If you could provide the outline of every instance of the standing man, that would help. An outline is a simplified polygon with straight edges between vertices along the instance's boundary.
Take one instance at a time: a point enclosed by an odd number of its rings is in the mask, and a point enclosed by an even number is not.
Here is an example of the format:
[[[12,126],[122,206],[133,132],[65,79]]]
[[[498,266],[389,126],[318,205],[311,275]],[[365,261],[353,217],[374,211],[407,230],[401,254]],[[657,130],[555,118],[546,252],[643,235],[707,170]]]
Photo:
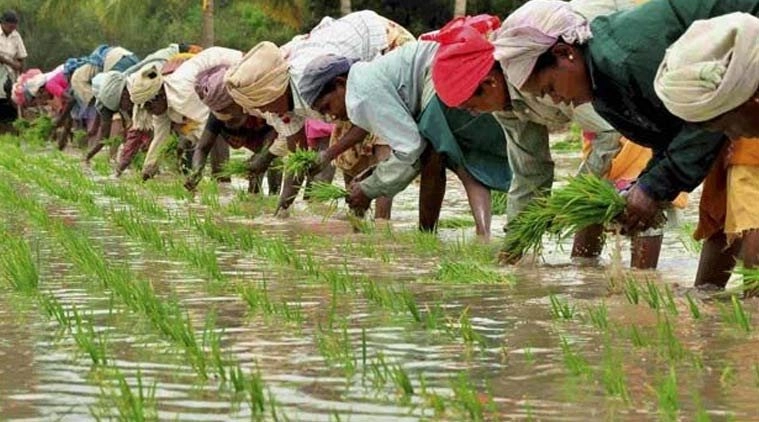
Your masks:
[[[20,34],[16,30],[18,23],[18,17],[16,13],[12,11],[6,11],[0,18],[0,26],[2,29],[0,36],[0,123],[12,122],[18,115],[16,108],[11,102],[11,96],[12,86],[18,76],[23,72],[24,66],[24,61],[27,56],[27,52]]]

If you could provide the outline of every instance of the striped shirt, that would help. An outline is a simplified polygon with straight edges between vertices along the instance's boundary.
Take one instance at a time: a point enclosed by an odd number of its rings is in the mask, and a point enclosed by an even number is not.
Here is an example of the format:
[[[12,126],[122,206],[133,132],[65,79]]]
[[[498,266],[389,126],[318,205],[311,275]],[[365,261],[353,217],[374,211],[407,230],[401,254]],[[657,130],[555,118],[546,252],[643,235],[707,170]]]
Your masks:
[[[323,121],[323,117],[311,109],[302,98],[297,87],[308,64],[317,57],[332,54],[361,61],[370,61],[381,55],[388,47],[388,26],[393,22],[371,11],[359,11],[336,20],[328,17],[323,19],[309,34],[297,37],[281,48],[290,66],[290,74],[293,110],[285,115],[264,114],[268,124],[275,128],[281,138],[295,135],[304,127],[306,118],[315,118]]]

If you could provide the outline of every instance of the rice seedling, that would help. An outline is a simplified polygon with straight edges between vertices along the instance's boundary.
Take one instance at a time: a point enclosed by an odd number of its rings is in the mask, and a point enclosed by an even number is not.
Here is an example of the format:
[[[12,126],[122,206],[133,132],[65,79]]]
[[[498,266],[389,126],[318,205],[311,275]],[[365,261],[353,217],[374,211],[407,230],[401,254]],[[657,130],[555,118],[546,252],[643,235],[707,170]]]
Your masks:
[[[491,211],[492,215],[505,215],[507,210],[507,205],[508,195],[506,192],[496,191],[491,191]]]
[[[649,343],[648,337],[642,334],[637,326],[633,325],[634,326],[629,327],[628,336],[633,345],[640,348],[646,347]]]
[[[336,203],[338,200],[348,198],[348,190],[331,183],[321,182],[315,182],[308,188],[308,195],[311,200],[324,203]]]
[[[445,257],[440,264],[435,278],[437,281],[461,284],[470,284],[474,283],[481,284],[494,284],[498,283],[511,284],[515,283],[513,276],[500,273],[491,269],[485,268],[477,262],[467,261],[453,261]]]
[[[579,354],[572,350],[572,349],[565,336],[561,336],[561,347],[564,359],[565,366],[571,375],[582,377],[590,377],[592,373],[591,369],[586,359],[585,359]]]
[[[583,144],[582,128],[576,123],[572,123],[570,127],[566,137],[559,141],[551,143],[551,150],[560,151],[581,151]]]
[[[576,307],[573,305],[571,305],[567,302],[563,301],[556,296],[552,294],[550,296],[551,310],[551,314],[554,319],[559,320],[573,320],[576,312]]]
[[[674,421],[678,420],[679,405],[677,379],[675,367],[670,366],[668,372],[659,382],[656,388],[656,391],[658,399],[658,409],[659,415],[662,420]]]
[[[680,228],[678,238],[686,251],[692,254],[700,254],[703,247],[703,243],[694,239],[693,234],[696,228],[694,223],[689,222],[681,225]]]
[[[17,236],[2,230],[2,239],[0,239],[0,245],[3,249],[3,252],[0,256],[0,277],[15,291],[28,295],[36,293],[38,289],[39,281],[39,275],[34,257],[31,248],[26,240],[19,236]]]
[[[72,136],[74,145],[81,149],[85,147],[86,145],[87,138],[88,136],[87,131],[83,130],[75,130],[72,132]]]
[[[451,400],[453,407],[463,413],[468,420],[477,421],[482,421],[486,419],[485,411],[487,410],[487,406],[492,405],[492,398],[488,397],[483,401],[476,387],[472,382],[467,374],[462,372],[456,377],[451,380],[450,386],[453,393]]]
[[[347,379],[351,378],[356,372],[358,361],[352,346],[350,337],[347,326],[347,322],[343,322],[341,332],[335,332],[330,329],[325,329],[319,322],[315,335],[318,350],[328,365],[340,368],[344,371]]]
[[[15,121],[13,125],[16,130],[19,131],[21,137],[26,141],[36,145],[44,144],[51,136],[55,127],[53,120],[49,115],[41,115],[30,122],[19,119]]]
[[[410,404],[411,398],[414,394],[414,389],[408,374],[401,365],[394,365],[391,369],[391,377],[396,387],[396,391],[400,399],[400,403],[405,406]]]
[[[631,278],[626,278],[624,285],[624,292],[625,296],[630,304],[638,305],[640,301],[641,293],[637,281]]]
[[[74,308],[73,313],[76,324],[72,329],[72,335],[79,349],[86,353],[92,361],[94,365],[107,365],[106,341],[101,333],[95,331],[91,321],[83,321],[80,314]]]
[[[60,327],[67,329],[71,329],[71,321],[67,313],[62,305],[54,296],[46,294],[42,294],[38,296],[38,301],[41,308],[47,317],[55,320]]]
[[[675,315],[679,314],[677,307],[671,287],[667,284],[665,287],[665,305],[670,314]]]
[[[559,241],[580,230],[592,225],[609,225],[625,209],[626,201],[609,182],[593,175],[580,175],[570,179],[566,186],[553,192],[550,196],[538,198],[528,205],[525,210],[509,223],[505,239],[505,249],[510,252],[523,254],[529,251],[539,252],[543,235],[547,233]]]
[[[698,392],[695,392],[692,399],[696,412],[694,420],[697,422],[710,422],[711,419],[704,406],[702,398]]]
[[[736,378],[737,377],[736,370],[728,363],[723,369],[720,376],[720,384],[724,390],[725,389],[735,384]]]
[[[232,158],[223,165],[223,166],[220,174],[226,176],[245,176],[250,172],[249,167],[249,160],[243,159]]]
[[[137,371],[134,387],[130,386],[124,375],[117,368],[113,368],[114,376],[116,380],[116,386],[107,389],[101,386],[101,401],[100,410],[110,417],[115,410],[119,420],[124,420],[140,422],[158,420],[157,407],[157,403],[155,395],[156,391],[156,382],[149,386],[144,383],[141,371]],[[100,420],[102,415],[93,407],[91,410],[92,415],[95,419]]]
[[[650,281],[646,281],[646,288],[642,292],[643,300],[648,304],[651,309],[658,310],[662,307],[664,303],[664,299],[657,285]]]
[[[724,320],[729,323],[736,326],[747,333],[752,330],[751,316],[744,308],[737,296],[733,295],[731,298],[731,306],[729,307],[722,304],[719,304],[720,309]]]
[[[623,367],[622,359],[617,352],[615,352],[608,338],[606,337],[602,361],[601,378],[601,382],[607,394],[620,399],[627,404],[630,400],[629,393]]]
[[[263,287],[259,289],[253,286],[245,286],[239,289],[239,293],[243,300],[247,303],[250,310],[255,313],[260,312],[266,316],[277,316],[288,322],[294,323],[300,326],[304,320],[301,307],[299,303],[293,306],[286,301],[279,303],[275,303],[271,300],[266,283],[264,283]]]
[[[440,219],[437,226],[438,229],[463,229],[472,227],[476,226],[474,220],[470,217],[451,217],[449,218]]]
[[[247,393],[249,406],[253,417],[257,419],[262,418],[265,411],[266,400],[264,392],[264,383],[259,369],[257,367],[255,371],[251,370],[246,384],[246,391]]]
[[[483,336],[474,330],[469,313],[469,308],[467,307],[462,312],[458,319],[457,324],[460,336],[464,343],[468,347],[478,344],[483,350],[486,346]]]
[[[594,326],[600,330],[604,331],[608,330],[609,326],[608,313],[608,309],[604,302],[595,307],[588,307],[587,310],[588,317],[591,322]]]
[[[667,316],[659,316],[657,323],[657,331],[658,353],[671,362],[676,362],[681,360],[686,356],[687,351],[682,344],[676,335],[675,330],[671,322]]]
[[[283,159],[281,168],[285,174],[297,177],[302,177],[311,167],[314,164],[318,161],[319,156],[318,151],[299,149],[290,153]]]

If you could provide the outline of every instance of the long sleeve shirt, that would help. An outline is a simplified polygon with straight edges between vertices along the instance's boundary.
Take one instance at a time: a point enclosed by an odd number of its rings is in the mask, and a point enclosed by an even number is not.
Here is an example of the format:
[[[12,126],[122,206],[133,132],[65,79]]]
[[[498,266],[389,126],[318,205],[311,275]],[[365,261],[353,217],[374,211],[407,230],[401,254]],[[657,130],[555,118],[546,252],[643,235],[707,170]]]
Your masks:
[[[653,0],[629,11],[596,18],[590,25],[594,36],[585,47],[586,63],[590,72],[593,94],[593,106],[600,115],[626,137],[654,151],[654,157],[638,180],[640,187],[656,200],[671,201],[682,191],[691,191],[701,183],[709,171],[724,143],[724,135],[717,133],[709,132],[696,125],[685,122],[668,112],[655,93],[653,81],[667,48],[682,35],[695,20],[706,19],[737,11],[749,13],[755,16],[759,13],[759,0]]]
[[[346,93],[346,107],[349,119],[355,125],[377,136],[388,144],[392,150],[390,158],[379,164],[373,174],[361,183],[362,189],[367,196],[374,198],[381,196],[393,196],[405,188],[418,175],[420,168],[419,158],[428,145],[419,132],[416,119],[422,112],[425,87],[429,87],[429,70],[438,47],[435,42],[413,42],[405,45],[371,62],[353,64],[348,77]]]

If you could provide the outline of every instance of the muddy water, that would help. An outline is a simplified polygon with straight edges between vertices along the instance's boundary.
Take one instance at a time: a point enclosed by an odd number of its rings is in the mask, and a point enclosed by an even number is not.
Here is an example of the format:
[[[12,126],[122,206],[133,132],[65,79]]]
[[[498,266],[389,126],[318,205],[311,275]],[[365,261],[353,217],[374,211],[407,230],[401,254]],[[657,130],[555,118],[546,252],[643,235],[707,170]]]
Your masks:
[[[357,292],[334,292],[328,283],[254,253],[219,245],[215,253],[227,282],[213,282],[179,257],[156,251],[103,219],[84,215],[78,207],[41,194],[55,216],[86,232],[93,243],[103,247],[112,263],[127,263],[137,278],[150,280],[158,295],[176,298],[191,320],[199,338],[209,315],[214,315],[216,331],[223,331],[221,344],[224,354],[248,371],[258,368],[274,406],[268,401],[265,419],[274,419],[269,409],[276,408],[278,419],[310,421],[325,420],[466,420],[479,416],[463,408],[462,391],[471,391],[475,404],[491,401],[481,416],[488,420],[650,420],[665,416],[660,391],[671,366],[676,374],[676,419],[695,420],[698,414],[716,420],[759,420],[755,396],[759,389],[756,352],[759,342],[754,331],[746,333],[726,319],[723,301],[696,299],[702,318],[692,318],[685,297],[696,270],[697,256],[683,248],[680,229],[668,228],[659,271],[632,273],[639,285],[671,286],[678,313],[652,310],[641,298],[639,305],[631,305],[619,289],[611,288],[609,247],[600,263],[581,266],[568,260],[568,245],[549,245],[538,264],[501,269],[482,262],[482,266],[516,282],[478,283],[463,275],[461,281],[438,281],[442,254],[416,245],[412,235],[417,215],[417,188],[415,184],[397,199],[391,224],[394,237],[381,234],[387,230],[379,224],[374,234],[356,234],[339,214],[326,218],[300,202],[288,220],[271,218],[272,209],[256,217],[218,216],[238,228],[285,241],[290,247],[330,268],[346,267],[358,280],[361,276],[383,286],[406,286],[422,311],[438,304],[450,327],[458,327],[464,313],[481,341],[468,344],[457,330],[427,329],[402,312],[392,312]],[[247,403],[237,403],[214,376],[200,381],[183,354],[140,317],[113,303],[113,295],[78,270],[49,234],[6,206],[2,218],[34,244],[40,273],[40,291],[54,295],[68,310],[77,307],[107,339],[107,355],[134,388],[138,370],[145,384],[155,383],[158,418],[172,420],[245,420],[254,417]],[[37,302],[11,290],[3,282],[0,293],[0,420],[92,420],[100,403],[113,410],[108,372],[93,363],[58,324],[44,316]],[[302,323],[251,311],[237,293],[237,288],[265,284],[274,302],[301,306]],[[392,382],[377,386],[371,367],[381,355],[389,365],[403,367],[415,392],[406,400]],[[460,184],[451,177],[442,219],[468,216],[466,200]],[[444,249],[473,238],[473,229],[443,230],[439,235]],[[573,375],[561,346],[563,338],[589,369],[585,375]],[[576,315],[567,321],[551,316],[551,294],[576,308]],[[197,201],[176,201],[164,195],[157,202],[180,213],[203,208]],[[597,329],[589,319],[589,309],[602,306],[608,309],[608,329]],[[446,410],[437,414],[424,398],[421,376],[428,392],[439,394]],[[558,156],[560,174],[568,174],[577,164],[570,153]],[[668,320],[673,328],[676,347],[661,338],[661,320]],[[220,203],[232,202],[241,181],[221,189]],[[350,359],[339,360],[334,345],[348,337]],[[627,394],[614,394],[608,386],[616,369]],[[203,242],[201,233],[171,229],[171,236]],[[681,219],[695,222],[697,193]],[[634,326],[647,345],[639,346],[628,334]],[[756,301],[744,301],[748,313],[758,313]],[[455,393],[456,380],[464,379],[471,384]],[[505,220],[498,216],[492,224],[496,235]],[[628,245],[622,241],[623,265],[627,263]],[[98,195],[101,205],[118,203]],[[100,183],[115,183],[92,174]],[[165,221],[154,221],[166,231]],[[40,191],[30,183],[29,191]]]

